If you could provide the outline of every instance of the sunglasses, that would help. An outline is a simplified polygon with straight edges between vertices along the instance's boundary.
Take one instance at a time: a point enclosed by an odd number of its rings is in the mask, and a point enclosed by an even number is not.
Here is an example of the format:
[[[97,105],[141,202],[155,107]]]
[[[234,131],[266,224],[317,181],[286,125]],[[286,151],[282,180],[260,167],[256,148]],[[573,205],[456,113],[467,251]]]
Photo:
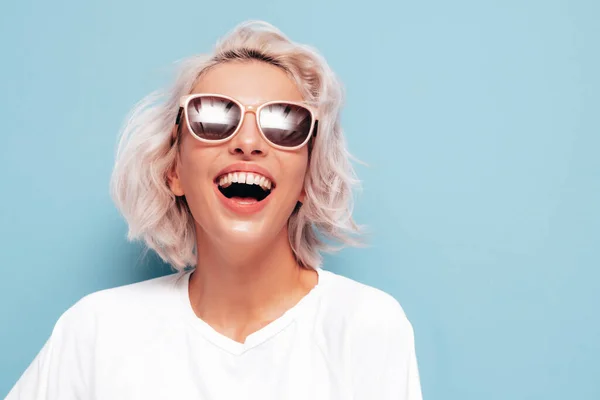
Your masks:
[[[239,131],[246,113],[250,112],[255,114],[259,130],[263,138],[275,148],[287,150],[293,150],[298,149],[307,144],[311,137],[316,137],[318,125],[314,110],[300,102],[280,101],[271,101],[258,105],[245,105],[230,97],[218,94],[192,94],[181,97],[179,110],[176,121],[176,125],[180,124],[183,115],[188,128],[193,137],[202,142],[218,144],[225,142],[233,138]]]

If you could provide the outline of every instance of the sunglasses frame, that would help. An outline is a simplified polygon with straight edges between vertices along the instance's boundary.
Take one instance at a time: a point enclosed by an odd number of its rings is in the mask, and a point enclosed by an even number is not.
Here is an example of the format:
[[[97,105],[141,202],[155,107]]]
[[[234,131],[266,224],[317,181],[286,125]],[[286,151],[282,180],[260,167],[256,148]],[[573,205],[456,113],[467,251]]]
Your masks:
[[[185,123],[191,135],[196,139],[204,143],[215,144],[219,144],[227,142],[237,135],[243,123],[246,113],[254,113],[256,124],[261,135],[266,142],[273,147],[282,150],[296,150],[301,148],[307,144],[311,138],[317,137],[318,123],[316,113],[311,107],[302,102],[278,100],[249,105],[245,105],[233,98],[222,94],[204,93],[197,93],[183,96],[180,99],[179,106],[180,106],[175,123],[178,127],[181,121],[182,114],[185,114]],[[217,97],[229,100],[238,105],[241,110],[240,118],[237,126],[232,134],[223,139],[212,140],[204,139],[195,134],[191,128],[187,109],[190,101],[197,98],[209,96]],[[261,110],[265,107],[274,104],[282,104],[282,103],[301,107],[307,110],[311,116],[311,125],[307,137],[301,144],[291,147],[278,145],[270,140],[263,131],[259,119]]]

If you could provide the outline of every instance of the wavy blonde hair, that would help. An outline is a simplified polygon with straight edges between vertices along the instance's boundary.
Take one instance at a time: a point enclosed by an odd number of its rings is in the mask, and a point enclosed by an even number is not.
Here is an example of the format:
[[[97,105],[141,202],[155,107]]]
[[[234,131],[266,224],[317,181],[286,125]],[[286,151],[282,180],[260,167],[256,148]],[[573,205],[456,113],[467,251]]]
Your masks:
[[[340,113],[344,97],[342,85],[321,55],[311,47],[293,42],[272,25],[261,21],[246,21],[237,26],[217,43],[212,54],[203,54],[181,60],[174,83],[166,90],[151,93],[135,105],[121,131],[116,153],[116,159],[110,183],[111,197],[128,223],[127,240],[144,240],[147,252],[151,248],[177,271],[197,265],[197,254],[194,220],[184,196],[177,197],[170,191],[166,177],[168,171],[174,164],[179,146],[179,137],[172,141],[172,131],[178,110],[180,97],[190,93],[199,77],[216,65],[226,62],[259,60],[281,67],[298,86],[306,100],[319,111],[319,133],[310,149],[309,163],[304,183],[306,194],[305,202],[293,212],[288,221],[289,242],[300,265],[313,268],[322,262],[320,251],[335,251],[346,245],[360,245],[357,237],[361,229],[353,220],[353,187],[360,184],[351,164],[340,122]]]

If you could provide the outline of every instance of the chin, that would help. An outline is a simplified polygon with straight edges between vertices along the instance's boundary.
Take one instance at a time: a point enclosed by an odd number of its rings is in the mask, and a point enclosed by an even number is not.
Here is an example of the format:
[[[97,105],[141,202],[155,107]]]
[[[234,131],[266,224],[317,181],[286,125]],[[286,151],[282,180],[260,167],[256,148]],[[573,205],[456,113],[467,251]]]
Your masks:
[[[272,224],[265,223],[265,221],[237,220],[233,221],[228,221],[229,223],[221,229],[220,241],[230,244],[245,245],[259,245],[262,243],[267,243],[273,241],[276,236],[280,233],[280,229],[274,229]]]

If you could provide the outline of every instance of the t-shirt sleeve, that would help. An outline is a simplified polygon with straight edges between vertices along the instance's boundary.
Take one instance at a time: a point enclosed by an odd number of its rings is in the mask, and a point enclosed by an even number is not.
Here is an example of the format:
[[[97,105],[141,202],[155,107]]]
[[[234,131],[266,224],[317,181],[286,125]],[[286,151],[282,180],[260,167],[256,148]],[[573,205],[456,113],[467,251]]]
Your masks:
[[[6,399],[11,400],[70,400],[91,398],[89,394],[90,374],[89,366],[93,355],[90,319],[89,316],[79,310],[81,303],[79,302],[61,315],[55,325],[51,335],[42,348],[11,390]]]
[[[354,368],[353,367],[354,395],[354,400],[422,400],[422,393],[415,349],[414,331],[412,326],[398,302],[390,296],[385,303],[377,309],[370,309],[369,314],[363,316],[353,350]]]

